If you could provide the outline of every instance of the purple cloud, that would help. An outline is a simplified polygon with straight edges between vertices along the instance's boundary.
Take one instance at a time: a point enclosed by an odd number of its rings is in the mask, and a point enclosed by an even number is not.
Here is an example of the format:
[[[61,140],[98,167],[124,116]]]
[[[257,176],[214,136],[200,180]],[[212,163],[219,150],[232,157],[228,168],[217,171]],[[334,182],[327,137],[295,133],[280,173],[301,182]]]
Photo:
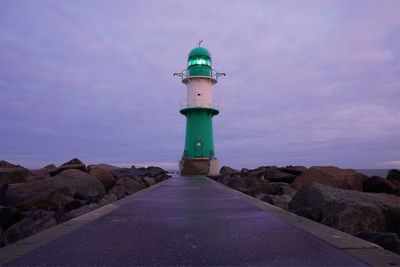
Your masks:
[[[185,118],[179,114],[179,101],[185,99],[185,86],[171,74],[184,68],[187,54],[199,39],[205,40],[204,45],[211,51],[215,68],[229,74],[215,86],[214,98],[221,103],[221,114],[214,119],[214,129],[216,152],[222,164],[251,167],[274,164],[329,165],[357,168],[399,167],[400,155],[400,92],[400,34],[399,1],[247,1],[204,1],[200,2],[172,1],[123,1],[111,2],[85,1],[4,1],[0,2],[0,91],[0,158],[32,167],[39,167],[48,163],[58,164],[77,156],[86,162],[159,164],[172,167],[180,157],[184,146]]]

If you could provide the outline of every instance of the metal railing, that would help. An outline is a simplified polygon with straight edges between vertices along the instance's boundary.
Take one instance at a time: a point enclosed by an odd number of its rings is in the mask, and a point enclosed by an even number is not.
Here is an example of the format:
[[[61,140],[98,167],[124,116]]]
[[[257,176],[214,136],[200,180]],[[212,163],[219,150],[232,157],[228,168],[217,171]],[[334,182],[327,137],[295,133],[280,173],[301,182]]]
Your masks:
[[[218,81],[218,78],[221,76],[227,76],[225,75],[227,74],[218,72],[214,69],[211,69],[211,75],[207,75],[203,77],[208,77],[209,77],[214,79]],[[182,78],[182,80],[187,79],[185,78],[192,77],[197,77],[192,75],[190,76],[189,75],[188,69],[186,69],[181,72],[177,73],[174,73],[173,76],[178,76]],[[202,77],[204,76],[200,76]]]

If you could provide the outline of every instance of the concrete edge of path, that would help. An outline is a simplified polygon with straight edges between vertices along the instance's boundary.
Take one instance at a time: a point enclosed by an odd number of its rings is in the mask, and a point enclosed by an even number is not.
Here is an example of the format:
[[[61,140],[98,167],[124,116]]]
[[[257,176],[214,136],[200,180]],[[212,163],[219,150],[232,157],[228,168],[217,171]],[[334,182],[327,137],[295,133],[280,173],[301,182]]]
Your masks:
[[[375,244],[356,237],[346,233],[297,215],[288,211],[272,205],[215,181],[209,178],[206,179],[214,183],[219,187],[230,192],[261,209],[273,215],[279,219],[287,223],[303,230],[327,242],[335,247],[356,258],[372,266],[387,267],[400,266],[400,255],[396,254],[381,247]]]
[[[170,180],[168,179],[136,192],[121,199],[98,208],[92,211],[74,218],[70,220],[23,239],[4,247],[0,248],[0,266],[10,261],[28,253],[35,249],[40,247],[51,241],[77,229],[83,225],[88,223],[112,211],[130,201],[156,188]]]

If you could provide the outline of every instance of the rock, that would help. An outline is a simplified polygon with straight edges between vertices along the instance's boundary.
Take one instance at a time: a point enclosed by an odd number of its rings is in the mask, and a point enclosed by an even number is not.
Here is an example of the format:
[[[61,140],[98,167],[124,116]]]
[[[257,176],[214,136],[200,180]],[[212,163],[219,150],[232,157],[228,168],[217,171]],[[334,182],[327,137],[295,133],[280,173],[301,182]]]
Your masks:
[[[244,188],[245,189],[247,189],[246,182],[246,180],[238,173],[236,173],[231,176],[227,175],[224,175],[223,178],[222,183],[225,184],[225,185],[238,190],[240,188],[242,192]]]
[[[226,176],[224,175],[230,175],[234,174],[239,173],[238,171],[234,169],[227,166],[223,166],[220,170],[219,174],[220,172],[220,175]]]
[[[299,190],[305,185],[313,183],[318,183],[342,189],[346,189],[362,191],[362,186],[363,180],[361,175],[353,170],[349,169],[342,169],[335,167],[323,167],[315,166],[317,167],[312,167],[304,172],[302,175],[298,176],[295,180],[291,185],[294,189]]]
[[[112,171],[111,172],[115,179],[118,179],[126,176],[131,177],[141,177],[150,176],[150,170],[149,170],[145,168],[120,168]]]
[[[9,185],[10,184],[0,184],[0,205],[4,205],[6,201],[6,195]]]
[[[161,174],[159,175],[158,175],[154,178],[156,182],[157,183],[158,183],[170,178],[172,176],[165,174]]]
[[[307,169],[306,167],[302,166],[287,166],[277,169],[282,172],[283,172],[297,176],[298,176],[304,173]]]
[[[289,210],[297,214],[311,219],[342,231],[355,235],[364,232],[391,232],[400,233],[400,198],[396,196],[382,193],[367,193],[355,191],[339,189],[316,183],[312,183],[304,186],[294,197],[289,205]]]
[[[297,191],[292,188],[288,183],[283,183],[275,182],[269,183],[261,181],[260,181],[258,185],[254,185],[249,188],[249,194],[253,196],[260,195],[258,194],[277,195],[283,195],[285,194],[293,196]]]
[[[57,224],[55,217],[54,218],[55,213],[50,211],[42,210],[36,210],[26,214],[26,216],[20,221],[12,225],[6,232],[7,239],[11,243],[24,238],[32,235],[39,232],[51,227]]]
[[[148,168],[140,167],[142,168],[137,168],[131,169],[130,174],[129,172],[130,176],[137,176],[141,177],[150,176],[151,174],[150,175],[150,170],[146,169]]]
[[[274,204],[274,201],[272,197],[270,197],[274,195],[263,194],[259,194],[258,196],[257,194],[257,198],[263,201],[264,202],[268,203],[272,205]]]
[[[144,188],[145,188],[145,186],[139,182],[134,179],[127,177],[123,177],[119,179],[118,179],[115,185],[99,203],[100,205],[104,205],[112,202],[122,198],[128,195],[138,191]]]
[[[6,230],[8,228],[13,224],[22,219],[21,215],[18,209],[10,207],[2,206],[0,206],[0,225],[2,230]]]
[[[390,169],[388,173],[386,179],[393,183],[394,185],[399,186],[400,186],[400,170],[396,169]]]
[[[246,187],[250,188],[252,187],[257,188],[255,187],[260,187],[262,185],[263,181],[261,181],[255,177],[251,176],[245,176],[241,178],[244,179],[245,183],[246,183]]]
[[[81,207],[77,209],[75,209],[63,214],[60,219],[61,222],[64,222],[69,220],[87,213],[92,211],[100,207],[100,205],[93,203],[92,204],[86,205]]]
[[[271,169],[269,170],[268,170],[263,174],[263,178],[268,180],[272,182],[276,182],[291,183],[295,180],[297,176],[292,174],[288,174],[288,173],[277,170]]]
[[[48,177],[50,175],[49,172],[54,170],[58,168],[53,164],[50,164],[40,169],[34,170],[32,172],[32,176],[39,177]]]
[[[246,168],[242,168],[240,172],[241,174],[241,176],[248,176],[248,175],[250,172],[250,170]]]
[[[64,207],[64,211],[67,212],[78,209],[79,208],[82,206],[82,201],[77,199],[74,199],[70,202],[66,203]]]
[[[394,185],[393,185],[386,179],[377,176],[373,176],[371,177],[366,179],[363,184],[363,191],[366,192],[385,193],[392,193],[393,188],[394,190]]]
[[[121,178],[125,176],[129,176],[131,169],[127,168],[121,168],[113,170],[112,169],[111,173],[115,179],[117,179]]]
[[[167,172],[161,168],[152,166],[148,167],[147,169],[150,173],[149,172],[149,176],[153,178],[161,174],[165,174]]]
[[[156,182],[154,178],[148,177],[144,177],[143,179],[146,185],[147,186],[151,186],[155,184]]]
[[[50,177],[48,176],[40,176],[30,175],[32,176],[28,176],[25,180],[25,182],[32,182],[40,180],[45,180],[45,179]]]
[[[7,184],[19,183],[24,182],[26,177],[28,177],[31,173],[31,171],[19,165],[15,165],[10,163],[3,160],[1,161],[0,162],[0,186]]]
[[[263,201],[278,207],[287,210],[288,208],[288,206],[292,199],[292,197],[288,195],[270,195],[266,194],[260,199]]]
[[[60,189],[65,188],[69,188],[74,198],[85,199],[91,202],[96,202],[103,198],[105,194],[105,190],[102,184],[99,180],[92,176],[82,171],[75,169],[69,169],[60,173],[52,178],[52,184],[55,188]]]
[[[145,186],[139,182],[133,179],[127,177],[123,177],[117,181],[115,186],[113,187],[123,187],[125,191],[129,194],[136,192],[145,188]]]
[[[247,176],[252,177],[261,178],[264,174],[266,172],[269,170],[274,169],[274,167],[270,167],[262,166],[260,167],[259,167],[253,170],[249,170],[249,171],[247,175]]]
[[[75,158],[63,164],[59,167],[53,170],[49,171],[50,176],[54,176],[66,170],[73,169],[74,169],[86,172],[87,170],[86,165],[81,161],[77,158]]]
[[[357,237],[358,237],[368,241],[376,244],[384,248],[385,249],[389,250],[398,254],[400,254],[400,240],[397,234],[393,233],[385,232],[362,232],[357,235]]]
[[[112,173],[110,173],[114,170],[119,169],[118,167],[106,164],[95,164],[93,165],[89,165],[87,166],[89,175],[90,175],[96,178],[102,183],[106,190],[107,191],[113,187],[116,181]]]
[[[0,231],[0,247],[4,247],[5,246],[9,244],[7,243],[9,243],[5,234],[1,228]]]
[[[277,183],[269,183],[263,184],[261,188],[261,192],[266,194],[275,195],[292,194],[293,192],[297,192],[293,189],[292,189],[288,183],[281,183],[275,182]]]
[[[70,189],[66,187],[62,187],[58,188],[54,187],[52,179],[44,179],[46,180],[41,180],[30,182],[10,185],[8,192],[7,191],[6,204],[9,206],[18,208],[23,211],[28,210],[33,208],[44,209],[49,209],[53,210],[58,211],[63,209],[65,204],[73,200],[73,195]]]
[[[149,167],[149,169],[144,168],[140,168],[136,169],[134,167],[130,169],[126,168],[122,168],[114,170],[111,172],[115,179],[119,179],[123,177],[137,178],[139,177],[143,178],[145,177],[149,177],[154,178],[157,183],[158,183],[167,179],[171,177],[170,175],[166,174],[166,173],[163,169],[156,167]]]
[[[392,191],[392,194],[400,197],[400,187],[396,187],[398,188],[394,188]]]
[[[15,165],[6,161],[2,160],[0,160],[0,168],[17,168],[18,166],[19,165]]]
[[[8,244],[7,236],[6,235],[3,231],[3,230],[0,229],[0,248],[3,247],[7,246]]]

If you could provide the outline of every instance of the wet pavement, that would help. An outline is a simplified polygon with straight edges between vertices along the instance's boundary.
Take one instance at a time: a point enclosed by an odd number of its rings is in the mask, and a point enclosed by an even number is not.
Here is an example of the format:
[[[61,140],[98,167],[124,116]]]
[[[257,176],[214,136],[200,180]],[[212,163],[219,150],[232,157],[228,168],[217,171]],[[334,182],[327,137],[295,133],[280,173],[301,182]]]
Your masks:
[[[223,189],[215,183],[204,178],[173,177],[158,187],[130,201],[107,214],[82,226],[76,230],[66,234],[10,262],[6,266],[34,265],[59,266],[71,265],[90,266],[142,266],[146,265],[181,266],[185,265],[222,266],[368,266],[329,244],[306,232],[283,222],[239,197]]]

